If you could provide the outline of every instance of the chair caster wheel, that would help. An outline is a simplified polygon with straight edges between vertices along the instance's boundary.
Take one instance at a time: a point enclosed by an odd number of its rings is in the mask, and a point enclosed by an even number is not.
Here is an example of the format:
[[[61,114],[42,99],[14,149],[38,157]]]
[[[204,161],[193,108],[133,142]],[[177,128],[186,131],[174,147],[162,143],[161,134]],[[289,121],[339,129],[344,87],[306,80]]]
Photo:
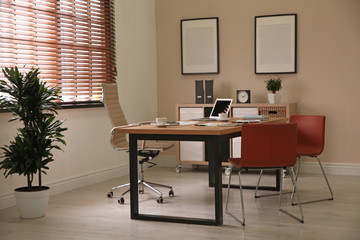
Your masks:
[[[107,195],[108,198],[112,198],[113,196],[113,192],[109,192]]]
[[[175,173],[180,173],[181,171],[181,165],[178,165],[175,170],[177,172]]]
[[[169,191],[169,196],[172,197],[174,197],[174,191],[172,190]]]
[[[164,198],[160,197],[156,199],[157,203],[160,203],[158,204],[163,203],[163,199]]]
[[[124,204],[125,201],[123,197],[122,197],[118,199],[118,203],[120,204]]]
[[[139,190],[139,194],[144,194],[144,190]]]
[[[229,167],[227,168],[225,168],[225,172],[224,172],[226,176],[229,176],[231,173],[232,169]]]

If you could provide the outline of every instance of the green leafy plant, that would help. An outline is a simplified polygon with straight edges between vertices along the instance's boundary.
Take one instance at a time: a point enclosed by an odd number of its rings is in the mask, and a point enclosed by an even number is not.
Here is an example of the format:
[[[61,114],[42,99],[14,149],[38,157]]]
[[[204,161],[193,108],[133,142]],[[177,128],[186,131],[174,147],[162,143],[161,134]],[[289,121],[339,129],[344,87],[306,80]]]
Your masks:
[[[52,151],[54,149],[62,150],[58,143],[65,144],[62,132],[68,129],[61,127],[63,121],[54,119],[58,114],[56,110],[61,107],[55,101],[59,99],[59,89],[56,87],[47,87],[39,78],[39,69],[32,69],[28,72],[24,74],[20,73],[17,67],[1,69],[7,80],[0,80],[0,92],[3,93],[0,97],[0,107],[13,113],[13,117],[8,121],[13,121],[17,120],[21,122],[21,127],[17,128],[18,131],[14,139],[7,145],[0,148],[4,151],[0,156],[3,160],[0,163],[0,169],[4,169],[5,178],[12,174],[17,174],[26,176],[27,180],[27,191],[34,191],[42,189],[42,173],[46,174],[46,172],[49,168],[47,164],[54,161]],[[38,174],[38,187],[33,186],[34,174]]]
[[[279,76],[274,77],[270,76],[270,79],[266,81],[265,80],[266,85],[266,89],[272,93],[274,94],[282,88],[282,78],[283,77]]]

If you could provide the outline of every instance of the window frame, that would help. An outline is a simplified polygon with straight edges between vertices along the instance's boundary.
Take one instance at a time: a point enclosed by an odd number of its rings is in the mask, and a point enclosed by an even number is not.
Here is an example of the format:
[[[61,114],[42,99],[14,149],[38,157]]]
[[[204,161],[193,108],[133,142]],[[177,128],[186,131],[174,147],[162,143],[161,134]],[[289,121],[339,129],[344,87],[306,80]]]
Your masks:
[[[116,82],[116,69],[114,0],[89,0],[85,1],[77,0],[51,0],[47,1],[31,0],[9,0],[0,2],[0,13],[3,14],[2,19],[7,16],[14,16],[13,19],[8,18],[0,23],[0,55],[0,68],[16,66],[22,71],[27,71],[31,68],[40,68],[40,79],[52,85],[57,85],[61,91],[61,98],[66,100],[59,103],[65,108],[103,107],[102,101],[101,83]],[[0,72],[0,77],[4,80],[4,75]],[[47,47],[51,50],[41,51]],[[10,49],[5,46],[16,46]],[[25,40],[29,43],[24,45]],[[15,29],[10,27],[16,25]]]

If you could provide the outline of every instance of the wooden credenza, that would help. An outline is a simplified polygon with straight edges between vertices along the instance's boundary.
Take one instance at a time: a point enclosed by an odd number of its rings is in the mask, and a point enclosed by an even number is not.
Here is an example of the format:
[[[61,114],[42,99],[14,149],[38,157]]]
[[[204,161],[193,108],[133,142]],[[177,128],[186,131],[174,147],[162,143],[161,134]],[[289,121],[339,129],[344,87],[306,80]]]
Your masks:
[[[241,117],[245,115],[253,115],[257,114],[262,115],[268,115],[271,119],[276,118],[289,118],[291,115],[296,113],[296,103],[280,104],[254,103],[249,104],[232,104],[231,108],[229,113],[231,117]],[[204,146],[204,142],[190,142],[178,142],[176,145],[176,159],[177,167],[176,169],[179,173],[182,164],[200,165],[205,165],[209,164],[205,161]],[[176,104],[176,120],[179,121],[189,120],[193,119],[206,117],[210,115],[213,104]],[[241,137],[232,139],[229,143],[230,156],[235,157],[241,157]],[[227,162],[225,158],[223,165],[226,166]]]

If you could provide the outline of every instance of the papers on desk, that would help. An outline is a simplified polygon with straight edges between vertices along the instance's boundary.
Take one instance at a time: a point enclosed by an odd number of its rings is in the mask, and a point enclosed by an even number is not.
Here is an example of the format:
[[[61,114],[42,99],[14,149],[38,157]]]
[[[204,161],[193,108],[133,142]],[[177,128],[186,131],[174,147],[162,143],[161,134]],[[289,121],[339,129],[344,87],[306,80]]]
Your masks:
[[[199,121],[176,121],[172,122],[166,122],[165,126],[172,126],[187,125],[195,125],[199,123]],[[153,125],[157,126],[158,125],[154,122],[152,122],[151,125]],[[139,126],[138,124],[137,126]]]
[[[216,123],[210,122],[208,123],[197,123],[193,125],[195,126],[218,126],[218,124]]]
[[[164,125],[159,125],[155,122],[151,123],[151,125],[160,126],[164,126],[162,127],[167,126],[177,126],[181,124],[178,122],[174,122],[176,121],[172,122],[166,122],[166,124]]]
[[[257,123],[262,121],[259,119],[251,119],[245,120],[247,119],[242,119],[240,120],[236,120],[233,122],[240,123]]]
[[[194,126],[207,126],[222,127],[228,127],[241,126],[241,123],[230,122],[227,122],[223,123],[202,123],[194,124]]]
[[[243,120],[268,120],[269,118],[269,116],[267,115],[245,115],[244,117],[243,115]]]
[[[231,127],[240,126],[243,124],[241,123],[230,122],[226,123],[219,124],[216,126],[223,127]]]
[[[178,121],[179,125],[194,125],[198,123],[200,121]]]

